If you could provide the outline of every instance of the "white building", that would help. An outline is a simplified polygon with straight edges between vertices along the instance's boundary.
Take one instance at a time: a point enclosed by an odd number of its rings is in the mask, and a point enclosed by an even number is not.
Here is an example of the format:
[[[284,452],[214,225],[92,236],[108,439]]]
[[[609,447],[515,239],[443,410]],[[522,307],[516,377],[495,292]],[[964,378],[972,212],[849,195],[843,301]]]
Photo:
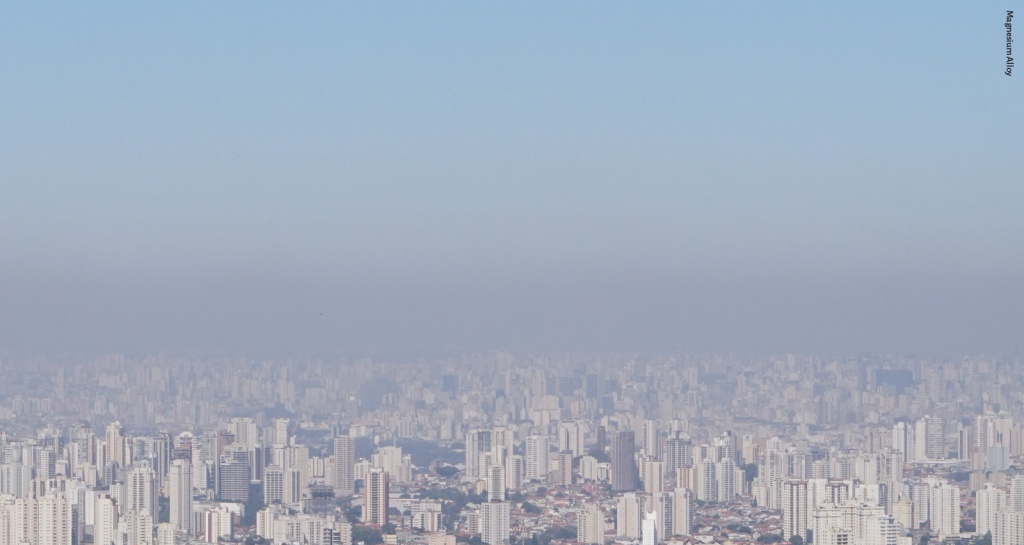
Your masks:
[[[642,524],[641,535],[642,545],[657,545],[659,542],[657,515],[655,511],[650,511],[645,513]]]
[[[191,465],[188,460],[179,459],[172,461],[168,475],[170,511],[170,523],[175,530],[190,534],[192,530],[192,509],[193,501],[192,486]]]
[[[998,518],[998,514],[1006,509],[1007,501],[1007,496],[1004,491],[987,483],[984,489],[977,491],[976,496],[976,533],[983,536],[990,532],[994,532],[997,525]]]
[[[577,541],[587,545],[604,545],[605,526],[604,523],[604,515],[599,506],[593,503],[586,503],[577,513]]]
[[[942,483],[932,487],[929,505],[929,518],[931,531],[937,534],[941,538],[959,535],[961,514],[960,507],[960,489],[948,483]]]
[[[525,476],[527,480],[538,480],[543,481],[547,480],[549,469],[549,440],[547,436],[537,435],[532,435],[526,438],[525,451],[525,468],[526,472]]]
[[[808,519],[808,482],[801,480],[787,480],[783,486],[783,519],[782,534],[784,539],[788,539],[793,536],[799,536],[803,539],[807,539]]]
[[[489,545],[500,545],[508,542],[510,534],[510,515],[509,504],[506,502],[488,502],[481,506],[480,527],[481,540]]]

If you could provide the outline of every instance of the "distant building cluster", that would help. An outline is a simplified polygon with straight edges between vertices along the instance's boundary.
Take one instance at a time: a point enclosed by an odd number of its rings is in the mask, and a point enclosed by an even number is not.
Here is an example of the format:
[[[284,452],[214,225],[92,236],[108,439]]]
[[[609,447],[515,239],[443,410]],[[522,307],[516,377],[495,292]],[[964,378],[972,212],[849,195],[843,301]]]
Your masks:
[[[440,362],[205,361],[109,356],[86,363],[0,362],[0,545],[176,545],[195,543],[342,545],[496,545],[605,544],[668,545],[784,543],[827,545],[1023,545],[1024,534],[1024,368],[1020,362],[981,358],[946,361],[864,355],[846,360],[793,355],[765,359],[564,355],[521,359],[505,352]]]

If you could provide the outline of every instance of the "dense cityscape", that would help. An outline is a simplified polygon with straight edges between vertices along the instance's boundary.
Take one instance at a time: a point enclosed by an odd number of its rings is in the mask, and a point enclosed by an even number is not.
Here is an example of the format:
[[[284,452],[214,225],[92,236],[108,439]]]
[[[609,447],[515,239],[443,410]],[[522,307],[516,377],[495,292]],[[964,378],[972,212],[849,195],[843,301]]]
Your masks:
[[[109,355],[86,362],[57,365],[41,361],[4,361],[0,413],[0,544],[123,545],[201,543],[496,545],[609,544],[675,545],[773,543],[832,545],[918,545],[926,543],[1016,545],[1024,542],[1024,455],[1022,367],[1018,361],[979,357],[952,361],[866,355],[842,359],[790,354],[764,359],[725,357],[552,355],[526,357],[501,352],[433,362],[203,360]]]

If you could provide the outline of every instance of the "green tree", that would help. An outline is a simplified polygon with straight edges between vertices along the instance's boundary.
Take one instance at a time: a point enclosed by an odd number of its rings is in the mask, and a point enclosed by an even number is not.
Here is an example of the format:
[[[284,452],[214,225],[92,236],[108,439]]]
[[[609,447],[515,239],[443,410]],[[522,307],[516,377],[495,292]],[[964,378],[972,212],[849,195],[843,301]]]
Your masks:
[[[458,473],[458,469],[453,466],[442,466],[437,468],[435,472],[441,477],[446,478],[450,478]]]
[[[792,545],[803,545],[803,539],[801,536],[797,535],[792,535],[789,540]]]
[[[383,543],[383,537],[381,533],[378,529],[362,525],[355,525],[352,529],[352,542],[355,544],[362,542],[366,545],[375,545]]]

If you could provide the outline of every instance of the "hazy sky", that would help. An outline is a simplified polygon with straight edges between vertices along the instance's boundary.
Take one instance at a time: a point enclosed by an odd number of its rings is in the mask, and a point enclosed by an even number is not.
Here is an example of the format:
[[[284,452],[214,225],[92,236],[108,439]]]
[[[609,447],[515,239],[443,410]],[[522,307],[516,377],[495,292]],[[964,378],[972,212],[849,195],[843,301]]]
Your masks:
[[[1020,355],[1024,333],[1023,72],[1006,77],[1004,17],[1014,2],[552,3],[46,3],[18,2],[0,9],[0,355],[154,351],[298,354],[430,355],[490,349],[656,351],[978,353]]]

